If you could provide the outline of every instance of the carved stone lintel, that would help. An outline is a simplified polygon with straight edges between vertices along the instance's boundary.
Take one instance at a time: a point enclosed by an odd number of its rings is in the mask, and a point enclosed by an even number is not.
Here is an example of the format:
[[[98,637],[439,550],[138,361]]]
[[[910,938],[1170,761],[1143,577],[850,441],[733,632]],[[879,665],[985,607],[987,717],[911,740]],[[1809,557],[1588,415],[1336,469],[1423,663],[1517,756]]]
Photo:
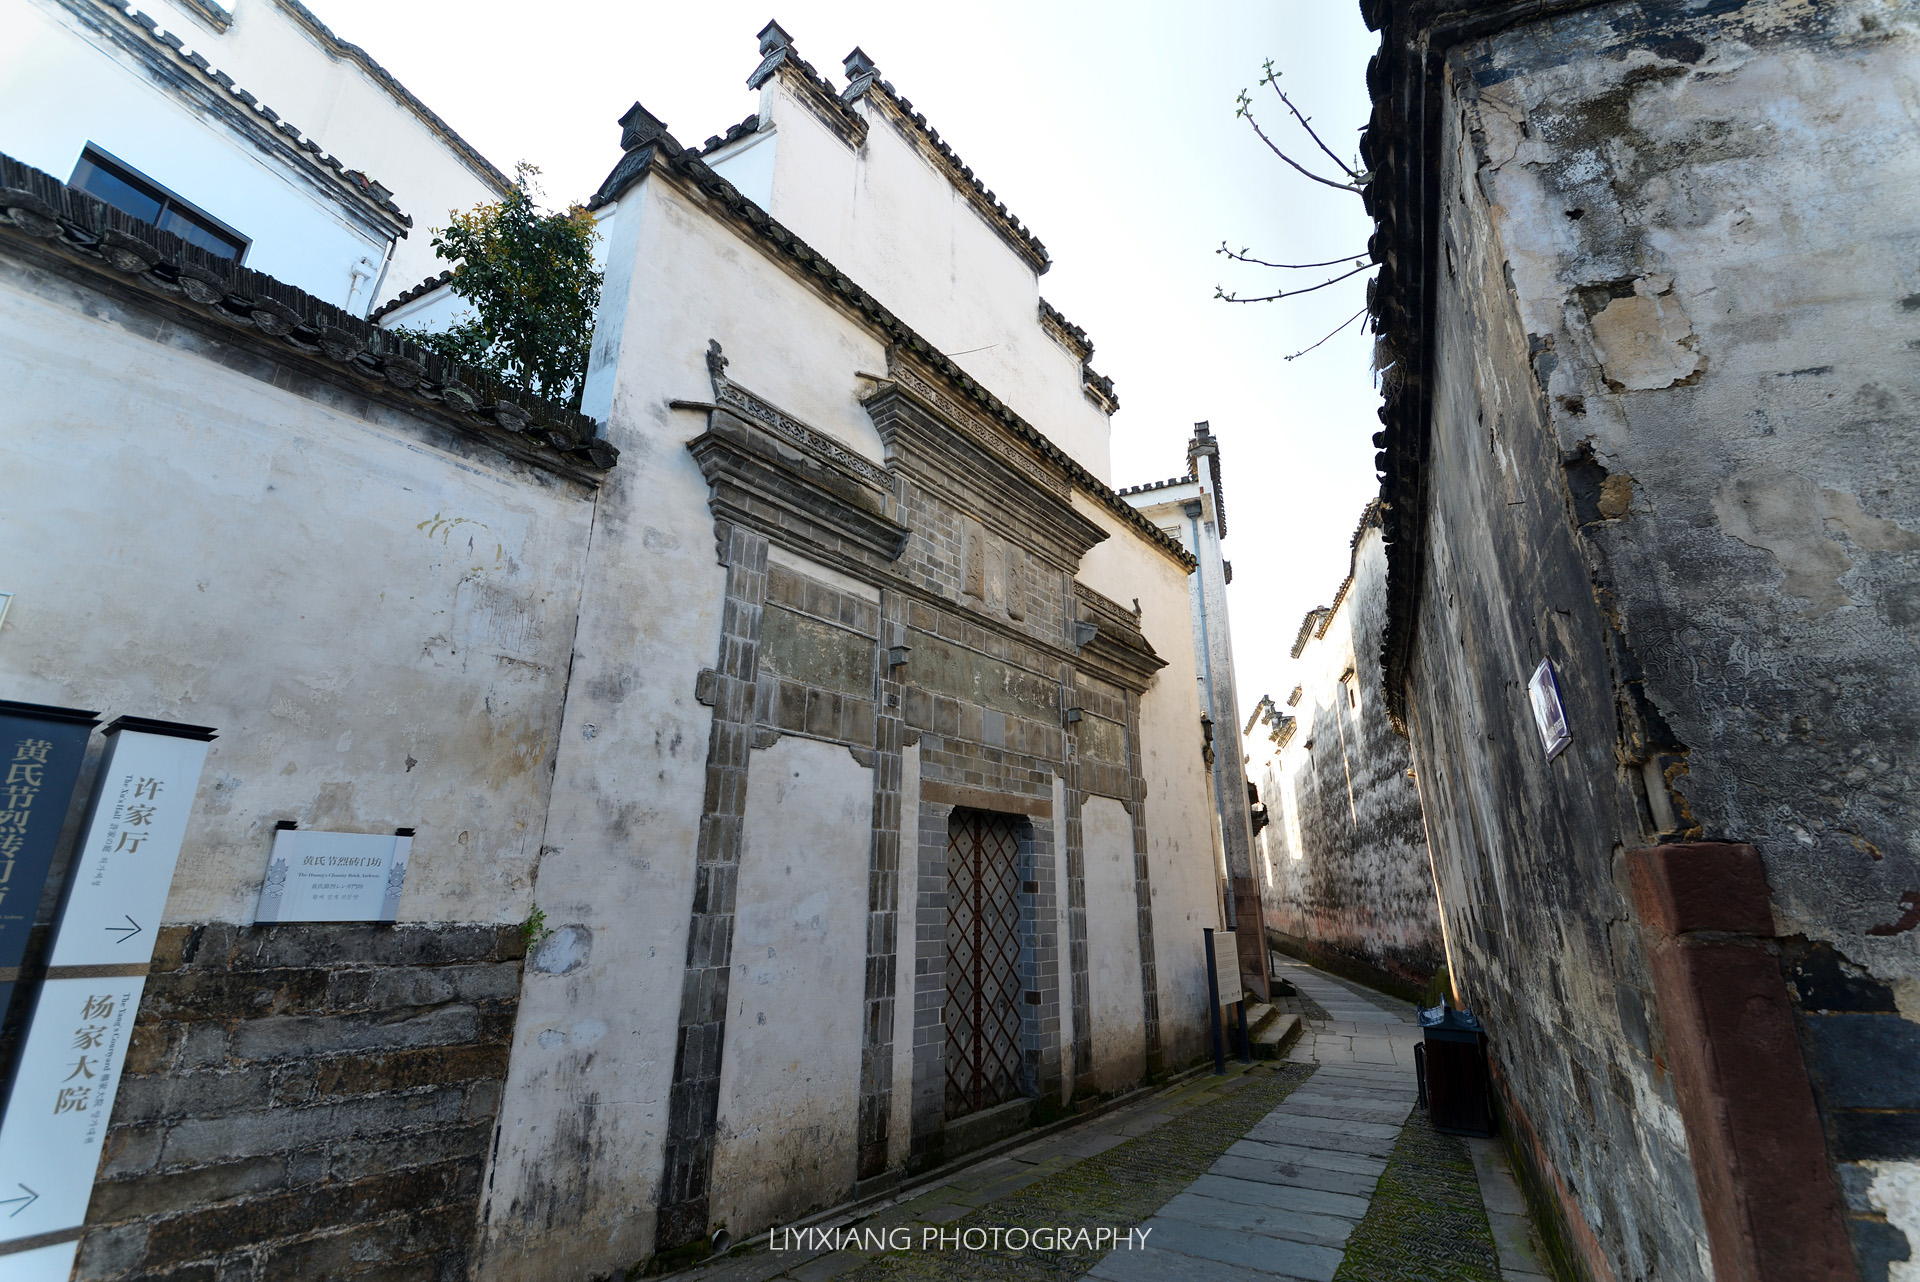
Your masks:
[[[790,439],[721,405],[709,413],[709,430],[687,443],[711,488],[709,504],[719,525],[753,529],[781,545],[803,551],[825,549],[839,556],[856,549],[887,562],[897,559],[904,551],[909,531],[889,514],[891,494],[875,488],[867,479],[828,456],[795,449]]]
[[[1077,619],[1074,624],[1076,644],[1086,670],[1131,691],[1145,691],[1159,669],[1167,666],[1144,636],[1137,614],[1080,583],[1074,584]]]

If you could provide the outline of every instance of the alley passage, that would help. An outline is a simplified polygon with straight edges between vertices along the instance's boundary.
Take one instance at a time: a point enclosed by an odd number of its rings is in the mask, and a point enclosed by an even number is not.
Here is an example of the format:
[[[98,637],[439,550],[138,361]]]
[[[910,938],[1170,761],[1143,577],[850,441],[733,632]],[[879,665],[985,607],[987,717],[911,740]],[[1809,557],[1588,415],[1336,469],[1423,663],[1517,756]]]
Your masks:
[[[830,1221],[837,1229],[908,1230],[917,1248],[926,1230],[1061,1225],[1150,1229],[1144,1249],[1038,1251],[768,1249],[765,1237],[698,1271],[699,1282],[760,1282],[781,1276],[800,1282],[893,1282],[897,1280],[1030,1279],[1034,1282],[1202,1282],[1230,1278],[1360,1282],[1531,1282],[1530,1261],[1495,1244],[1473,1162],[1461,1141],[1433,1132],[1417,1109],[1412,1050],[1418,1039],[1411,1006],[1360,991],[1314,970],[1275,959],[1275,974],[1298,988],[1302,1034],[1286,1059],[1194,1078],[1116,1111],[904,1193],[891,1203]]]
[[[1193,1279],[1270,1274],[1299,1279],[1334,1279],[1351,1235],[1364,1218],[1417,1094],[1412,1049],[1419,1039],[1416,1025],[1301,965],[1281,965],[1275,969],[1325,1012],[1326,1018],[1308,1020],[1290,1062],[1319,1066],[1313,1076],[1222,1154],[1203,1175],[1149,1219],[1149,1250],[1111,1252],[1089,1275],[1114,1282],[1162,1282],[1170,1275]]]

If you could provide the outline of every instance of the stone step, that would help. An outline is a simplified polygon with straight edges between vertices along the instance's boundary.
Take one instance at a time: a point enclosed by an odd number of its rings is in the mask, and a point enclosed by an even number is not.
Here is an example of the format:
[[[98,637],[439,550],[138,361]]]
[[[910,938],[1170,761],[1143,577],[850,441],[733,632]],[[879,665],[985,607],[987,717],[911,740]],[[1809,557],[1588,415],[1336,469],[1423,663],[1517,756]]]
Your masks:
[[[1275,1008],[1268,1004],[1249,999],[1246,1008],[1246,1018],[1250,1033],[1257,1033],[1269,1025],[1280,1014]]]
[[[1294,1014],[1280,1015],[1274,1012],[1278,1017],[1268,1021],[1259,1031],[1252,1032],[1250,1038],[1252,1056],[1257,1059],[1278,1059],[1298,1036],[1301,1028],[1299,1017]]]

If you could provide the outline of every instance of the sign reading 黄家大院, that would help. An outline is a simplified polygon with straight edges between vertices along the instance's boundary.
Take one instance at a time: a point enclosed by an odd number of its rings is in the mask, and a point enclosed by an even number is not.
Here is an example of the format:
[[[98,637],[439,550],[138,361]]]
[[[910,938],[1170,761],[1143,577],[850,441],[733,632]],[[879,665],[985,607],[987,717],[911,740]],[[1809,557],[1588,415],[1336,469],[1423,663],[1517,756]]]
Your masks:
[[[282,829],[276,833],[256,913],[256,922],[300,922],[395,921],[412,842],[410,835],[378,835]]]
[[[92,712],[0,701],[0,1011],[8,1005],[42,896],[51,862],[96,719]],[[7,1213],[0,1203],[0,1218]]]
[[[0,1127],[0,1273],[9,1279],[65,1278],[72,1265],[138,1005],[212,730],[124,716],[107,727],[108,743],[56,921],[46,981],[37,995]]]

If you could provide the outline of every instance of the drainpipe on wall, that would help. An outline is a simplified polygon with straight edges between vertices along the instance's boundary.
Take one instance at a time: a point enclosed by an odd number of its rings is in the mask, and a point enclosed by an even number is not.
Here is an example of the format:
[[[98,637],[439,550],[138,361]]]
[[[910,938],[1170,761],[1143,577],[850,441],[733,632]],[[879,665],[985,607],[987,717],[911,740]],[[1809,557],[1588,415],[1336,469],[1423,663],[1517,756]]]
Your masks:
[[[1197,499],[1184,504],[1183,512],[1189,520],[1191,543],[1196,560],[1195,583],[1199,604],[1196,613],[1200,624],[1202,665],[1199,673],[1206,719],[1211,719],[1215,710],[1210,638],[1202,565],[1203,561],[1199,527],[1203,506]],[[1210,827],[1215,845],[1220,878],[1226,929],[1237,932],[1237,913],[1231,867],[1224,841],[1224,798],[1221,791],[1220,746],[1215,744],[1210,768],[1216,804],[1211,808]]]

